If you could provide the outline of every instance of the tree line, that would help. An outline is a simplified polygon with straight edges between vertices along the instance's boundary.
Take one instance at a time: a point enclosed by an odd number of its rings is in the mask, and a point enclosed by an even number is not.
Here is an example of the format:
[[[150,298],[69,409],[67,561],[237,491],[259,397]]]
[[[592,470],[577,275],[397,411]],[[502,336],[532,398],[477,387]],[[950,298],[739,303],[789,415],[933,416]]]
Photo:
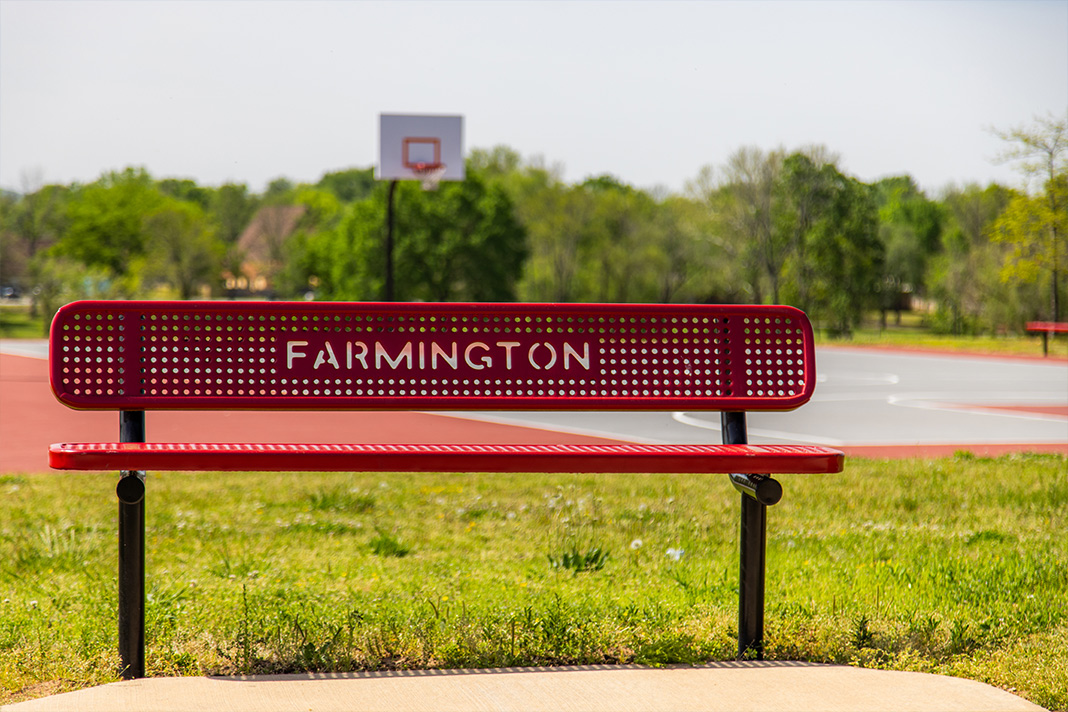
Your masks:
[[[907,174],[866,184],[841,170],[839,157],[821,145],[787,150],[739,147],[723,165],[703,167],[680,194],[643,190],[605,174],[568,184],[558,168],[504,146],[473,150],[466,160],[466,178],[428,193],[411,181],[398,184],[394,198],[393,290],[397,300],[474,301],[781,303],[799,306],[830,333],[849,334],[866,314],[879,313],[884,325],[907,309],[921,307],[932,329],[952,333],[1019,331],[1028,319],[1062,320],[1068,252],[1068,157],[1065,119],[1046,118],[1002,134],[1007,155],[1030,181],[1024,190],[993,184],[949,187],[930,197]],[[248,296],[249,248],[240,237],[259,219],[258,270],[264,273],[259,296],[285,299],[378,300],[385,288],[385,237],[388,185],[374,180],[372,168],[327,173],[315,184],[294,184],[281,177],[257,195],[241,183],[210,187],[185,179],[155,179],[142,169],[128,168],[86,184],[46,185],[0,196],[0,284],[32,296],[34,307],[48,316],[61,304],[79,298],[179,298]],[[286,229],[268,230],[262,217],[284,208],[294,219]]]

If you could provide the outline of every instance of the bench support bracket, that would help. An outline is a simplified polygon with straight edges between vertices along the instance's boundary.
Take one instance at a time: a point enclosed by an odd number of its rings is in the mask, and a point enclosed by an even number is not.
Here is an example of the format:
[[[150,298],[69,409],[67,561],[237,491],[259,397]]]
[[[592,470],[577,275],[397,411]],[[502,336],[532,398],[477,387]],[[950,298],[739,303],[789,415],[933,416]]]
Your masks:
[[[122,471],[116,490],[119,503],[118,529],[119,537],[119,586],[118,599],[119,651],[124,679],[144,678],[145,674],[145,496],[144,471]],[[120,411],[120,442],[145,442],[145,411]]]

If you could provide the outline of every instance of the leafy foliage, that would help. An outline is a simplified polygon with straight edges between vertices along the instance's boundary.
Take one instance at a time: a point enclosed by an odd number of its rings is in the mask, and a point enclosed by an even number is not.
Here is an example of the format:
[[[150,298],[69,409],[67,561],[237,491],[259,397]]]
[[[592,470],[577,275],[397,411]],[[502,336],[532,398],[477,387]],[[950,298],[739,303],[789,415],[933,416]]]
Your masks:
[[[606,173],[572,183],[564,181],[562,168],[504,146],[470,151],[466,180],[426,193],[410,181],[397,184],[394,194],[394,298],[402,300],[520,300],[563,302],[777,302],[804,308],[830,334],[850,334],[864,315],[878,309],[885,329],[888,314],[917,308],[927,327],[960,334],[1018,332],[1029,319],[1059,318],[1068,286],[1064,277],[1068,235],[1065,121],[1050,117],[1000,134],[1028,182],[1027,192],[995,185],[951,187],[936,198],[926,195],[907,174],[866,185],[841,171],[839,158],[824,146],[766,150],[751,145],[737,149],[722,166],[704,166],[680,196],[638,188]],[[38,187],[24,195],[0,195],[0,286],[16,288],[48,312],[54,302],[83,294],[187,298],[226,292],[227,296],[296,299],[378,300],[384,297],[388,184],[376,182],[370,167],[327,172],[314,184],[299,184],[280,176],[259,196],[240,183],[205,188],[186,178],[153,179],[144,169],[126,168],[86,185]],[[264,228],[263,208],[294,218]]]
[[[174,286],[180,299],[190,299],[199,296],[198,291],[202,285],[210,285],[218,282],[224,247],[216,239],[204,213],[197,203],[169,200],[146,216],[144,223],[148,238],[146,253],[148,257],[145,269],[146,277]]]
[[[120,173],[110,173],[94,183],[74,191],[67,208],[68,226],[52,249],[54,254],[74,260],[91,267],[100,267],[115,276],[124,274],[131,259],[143,256],[146,249],[147,235],[143,219],[163,203],[164,197],[144,170],[127,169]]]
[[[444,183],[436,193],[428,193],[411,184],[398,184],[394,198],[396,207],[393,256],[396,300],[475,301],[514,300],[515,287],[526,253],[526,233],[516,220],[508,197],[498,185],[488,185],[474,172],[469,172],[464,182]],[[351,205],[335,229],[309,238],[307,252],[323,299],[375,300],[383,298],[385,279],[385,249],[387,185],[380,185],[371,198]]]

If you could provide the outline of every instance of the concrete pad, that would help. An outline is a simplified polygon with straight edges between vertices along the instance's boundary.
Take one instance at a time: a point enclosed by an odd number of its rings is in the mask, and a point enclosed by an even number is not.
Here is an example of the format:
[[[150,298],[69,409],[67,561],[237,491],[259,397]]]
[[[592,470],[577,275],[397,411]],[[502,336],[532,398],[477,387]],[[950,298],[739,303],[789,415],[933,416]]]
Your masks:
[[[219,712],[325,712],[359,710],[367,712],[500,712],[546,710],[561,712],[684,712],[689,711],[774,712],[778,711],[865,712],[1023,712],[1043,709],[1007,692],[975,681],[936,675],[795,662],[724,662],[700,667],[647,668],[636,666],[595,666],[454,671],[446,670],[241,677],[152,678],[115,683],[3,707],[4,712],[200,712],[207,709]]]

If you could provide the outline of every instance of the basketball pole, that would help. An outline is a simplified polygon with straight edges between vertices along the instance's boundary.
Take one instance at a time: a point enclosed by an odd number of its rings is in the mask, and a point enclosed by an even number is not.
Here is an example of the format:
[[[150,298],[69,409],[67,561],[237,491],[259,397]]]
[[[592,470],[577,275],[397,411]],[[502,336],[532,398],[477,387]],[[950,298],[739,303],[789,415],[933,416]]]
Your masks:
[[[394,302],[393,250],[394,212],[394,195],[398,183],[398,179],[392,179],[389,184],[387,202],[385,253],[385,277],[384,302]]]

